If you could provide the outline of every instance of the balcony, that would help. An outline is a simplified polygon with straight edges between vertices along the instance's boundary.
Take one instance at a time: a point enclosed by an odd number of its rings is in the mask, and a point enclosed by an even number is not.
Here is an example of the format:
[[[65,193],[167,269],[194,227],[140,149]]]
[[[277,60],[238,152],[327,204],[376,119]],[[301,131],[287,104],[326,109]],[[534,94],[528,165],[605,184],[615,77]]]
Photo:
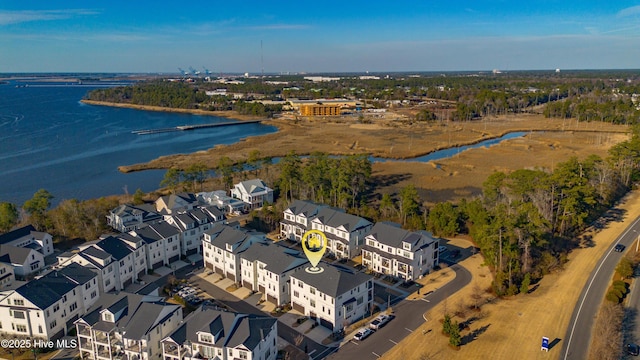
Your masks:
[[[177,346],[173,345],[169,345],[165,344],[164,347],[164,354],[167,355],[177,357],[179,356],[179,349]]]
[[[95,339],[97,343],[106,344],[108,344],[110,339],[110,338],[107,334],[107,333],[96,331],[95,334]]]
[[[92,351],[93,349],[93,344],[91,340],[82,339],[81,337],[79,344],[80,349],[85,350]]]
[[[86,337],[91,337],[91,330],[89,327],[83,326],[78,326],[78,335]]]

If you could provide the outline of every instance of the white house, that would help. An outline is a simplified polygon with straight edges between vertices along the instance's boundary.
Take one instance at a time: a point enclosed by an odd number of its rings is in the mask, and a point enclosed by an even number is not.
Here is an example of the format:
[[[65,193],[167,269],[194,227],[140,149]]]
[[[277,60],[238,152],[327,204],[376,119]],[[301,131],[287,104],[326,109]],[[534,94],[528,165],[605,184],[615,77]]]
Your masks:
[[[204,232],[212,228],[214,224],[225,220],[225,215],[217,206],[203,206],[192,209],[164,216],[164,219],[170,224],[178,228],[181,233],[180,244],[181,254],[186,256],[201,252],[202,238]]]
[[[50,272],[42,277],[31,281],[13,290],[0,293],[0,332],[6,335],[21,336],[29,338],[56,339],[65,335],[73,326],[73,322],[98,300],[98,290],[97,275],[91,271],[77,264],[72,264],[64,268]]]
[[[41,253],[44,257],[53,254],[53,243],[52,236],[48,233],[36,231],[36,230],[32,225],[28,225],[0,235],[0,245],[6,245],[25,248],[31,248]]]
[[[268,301],[276,305],[283,305],[290,302],[290,275],[303,270],[304,265],[309,263],[305,256],[293,249],[271,243],[256,243],[240,254],[241,260],[241,271],[242,285],[254,291],[258,291],[264,294],[263,298]]]
[[[250,360],[275,360],[277,356],[277,320],[271,317],[228,312],[206,307],[201,307],[186,317],[178,328],[162,340],[163,360],[183,360],[198,359],[233,360],[237,359]]]
[[[318,204],[310,201],[296,200],[283,212],[283,219],[280,224],[280,238],[301,241],[305,232],[311,228],[311,222],[317,215],[320,210],[328,205]]]
[[[71,263],[76,263],[85,266],[98,274],[99,282],[99,288],[101,293],[106,292],[122,290],[129,285],[136,282],[146,273],[148,269],[145,244],[142,239],[134,237],[129,234],[120,234],[116,236],[109,236],[74,253],[65,253],[58,256],[58,260],[59,266],[65,266]]]
[[[0,245],[0,263],[13,267],[13,273],[17,279],[25,279],[38,273],[44,269],[45,261],[41,252],[29,247],[19,247],[8,245]]]
[[[103,359],[158,360],[162,359],[161,340],[178,327],[183,319],[182,308],[178,305],[165,303],[160,297],[146,296],[121,292],[116,294],[103,294],[90,312],[74,322],[77,330],[78,347],[81,359]]]
[[[376,272],[389,275],[406,280],[415,280],[427,273],[439,264],[438,241],[429,233],[425,231],[410,232],[401,228],[399,224],[381,222],[375,224],[365,239],[365,244],[362,249],[362,263],[370,269]]]
[[[216,224],[213,228],[204,233],[203,242],[203,252],[204,266],[236,282],[241,283],[241,268],[240,253],[249,248],[252,244],[260,242],[264,243],[267,241],[265,235],[261,233],[243,231],[223,224]]]
[[[374,224],[363,218],[343,212],[343,211],[327,207],[319,210],[317,214],[311,221],[311,229],[316,229],[321,231],[327,236],[327,251],[334,254],[338,258],[351,258],[360,254],[360,249],[364,241],[365,236]]]
[[[181,233],[178,228],[164,221],[144,225],[136,230],[131,231],[129,234],[136,237],[140,237],[146,244],[147,263],[150,269],[156,269],[162,266],[168,266],[172,263],[180,259],[181,252],[180,247]]]
[[[0,291],[6,288],[11,286],[15,282],[15,278],[14,267],[10,264],[5,263],[0,261]]]
[[[265,203],[273,203],[273,189],[269,188],[261,179],[253,179],[234,184],[234,186],[231,190],[231,196],[241,200],[248,205],[245,208],[250,209],[261,208]]]
[[[321,274],[299,271],[291,275],[291,304],[293,309],[313,319],[323,326],[334,331],[342,329],[348,325],[363,318],[371,311],[371,305],[373,301],[373,278],[365,273],[354,273],[322,262],[319,266],[324,270]]]
[[[228,196],[224,190],[218,190],[211,192],[206,192],[198,193],[197,196],[199,200],[204,203],[215,206],[221,209],[226,213],[234,213],[244,211],[246,204],[241,200]]]
[[[147,204],[135,205],[123,204],[111,210],[107,216],[107,224],[116,230],[122,232],[126,232],[137,229],[145,223],[156,221],[163,218],[156,212],[154,204]]]

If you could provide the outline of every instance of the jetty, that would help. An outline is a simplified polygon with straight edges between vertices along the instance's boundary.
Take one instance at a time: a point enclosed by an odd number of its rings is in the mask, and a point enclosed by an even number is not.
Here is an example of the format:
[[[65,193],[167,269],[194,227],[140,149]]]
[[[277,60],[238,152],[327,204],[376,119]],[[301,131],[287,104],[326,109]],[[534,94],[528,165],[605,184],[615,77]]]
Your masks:
[[[183,125],[174,127],[166,128],[149,129],[137,130],[132,131],[132,133],[140,135],[144,135],[162,133],[168,132],[185,131],[195,130],[199,129],[225,126],[238,125],[251,124],[256,123],[260,123],[264,120],[247,120],[245,121],[233,121],[213,123],[203,124],[187,125]]]

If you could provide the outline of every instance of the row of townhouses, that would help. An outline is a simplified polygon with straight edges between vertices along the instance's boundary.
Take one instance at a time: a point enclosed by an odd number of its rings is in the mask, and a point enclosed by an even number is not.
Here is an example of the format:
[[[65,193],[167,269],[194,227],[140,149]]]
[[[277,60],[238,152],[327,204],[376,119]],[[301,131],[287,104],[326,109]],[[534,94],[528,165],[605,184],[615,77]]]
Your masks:
[[[205,267],[234,281],[249,289],[263,293],[264,299],[279,306],[288,304],[298,311],[314,319],[320,324],[332,330],[342,329],[348,323],[364,317],[370,309],[373,298],[373,280],[371,276],[361,273],[356,273],[327,264],[322,263],[323,274],[312,274],[306,271],[309,261],[297,251],[268,241],[263,234],[241,230],[227,225],[219,224],[204,234],[203,243],[203,255]]]
[[[427,231],[410,232],[401,228],[398,224],[386,222],[373,224],[365,219],[354,215],[346,214],[342,210],[309,201],[297,200],[284,210],[283,219],[280,224],[280,237],[300,242],[305,231],[315,229],[323,231],[327,238],[327,251],[338,258],[349,259],[361,254],[363,264],[373,271],[407,280],[416,280],[439,264],[438,241]]]

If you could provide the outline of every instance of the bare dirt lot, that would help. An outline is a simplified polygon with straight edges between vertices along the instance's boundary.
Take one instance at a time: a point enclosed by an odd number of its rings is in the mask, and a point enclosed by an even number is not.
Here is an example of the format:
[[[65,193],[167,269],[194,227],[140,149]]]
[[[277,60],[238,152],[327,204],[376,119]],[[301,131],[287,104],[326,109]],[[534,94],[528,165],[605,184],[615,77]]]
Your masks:
[[[483,289],[489,287],[491,280],[488,268],[482,265],[482,258],[479,254],[466,259],[461,264],[471,271],[474,277],[471,283],[426,314],[427,322],[383,356],[383,359],[485,359],[510,360],[515,358],[522,359],[560,359],[562,345],[571,315],[580,293],[596,263],[619,234],[634,220],[640,215],[640,191],[635,191],[626,197],[619,206],[625,215],[622,221],[609,223],[607,227],[597,233],[592,233],[594,246],[575,250],[570,254],[568,263],[562,271],[546,276],[530,294],[521,295],[505,300],[497,300],[483,305],[480,311],[469,310],[464,318],[454,317],[457,322],[472,320],[467,330],[462,330],[463,344],[458,351],[448,346],[448,338],[441,334],[442,326],[439,320],[443,318],[444,308],[450,313],[454,313],[461,302],[468,306],[472,304],[473,288],[476,284]],[[549,337],[552,347],[548,354],[539,350],[542,336]],[[454,238],[450,244],[466,247],[468,243]],[[485,301],[492,296],[485,292],[483,296]]]

